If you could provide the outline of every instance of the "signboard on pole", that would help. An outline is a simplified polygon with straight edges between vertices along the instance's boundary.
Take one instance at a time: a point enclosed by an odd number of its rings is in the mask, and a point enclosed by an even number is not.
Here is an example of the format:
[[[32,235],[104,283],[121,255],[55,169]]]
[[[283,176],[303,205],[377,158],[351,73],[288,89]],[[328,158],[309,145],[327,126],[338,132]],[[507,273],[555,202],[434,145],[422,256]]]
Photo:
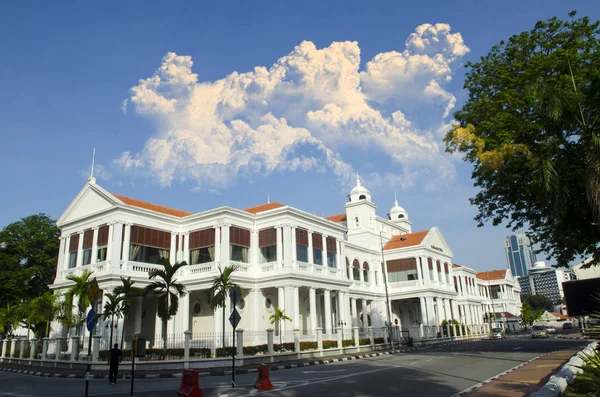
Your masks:
[[[238,311],[234,308],[229,318],[229,320],[234,330],[236,329],[241,319],[241,317]]]
[[[86,326],[87,330],[91,333],[94,329],[96,321],[96,313],[93,307],[91,309],[88,313],[86,320]]]
[[[241,297],[242,293],[241,288],[236,284],[230,291],[230,299],[233,301],[234,305],[238,302]]]

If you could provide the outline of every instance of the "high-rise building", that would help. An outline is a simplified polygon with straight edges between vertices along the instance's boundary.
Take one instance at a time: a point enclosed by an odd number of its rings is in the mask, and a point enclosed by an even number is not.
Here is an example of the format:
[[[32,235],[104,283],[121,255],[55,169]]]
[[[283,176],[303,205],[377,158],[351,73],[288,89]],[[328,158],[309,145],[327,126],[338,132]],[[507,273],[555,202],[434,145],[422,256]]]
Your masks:
[[[529,270],[536,261],[536,257],[531,246],[531,240],[524,234],[519,234],[515,235],[511,235],[506,238],[505,247],[507,262],[514,276],[518,277],[527,275]]]

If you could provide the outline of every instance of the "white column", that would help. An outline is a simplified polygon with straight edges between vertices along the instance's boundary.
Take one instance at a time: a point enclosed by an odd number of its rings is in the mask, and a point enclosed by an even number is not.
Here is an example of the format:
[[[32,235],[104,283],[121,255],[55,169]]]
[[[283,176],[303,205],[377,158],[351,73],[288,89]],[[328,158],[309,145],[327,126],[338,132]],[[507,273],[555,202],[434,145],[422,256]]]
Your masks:
[[[292,263],[296,263],[297,261],[297,255],[296,234],[296,227],[291,226],[291,241],[290,245],[291,259]]]
[[[299,329],[300,327],[300,323],[299,319],[300,315],[299,291],[299,287],[294,287],[294,294],[293,298],[294,302],[294,315],[293,319],[294,329]]]
[[[78,247],[77,256],[77,260],[76,265],[77,267],[82,266],[83,260],[83,246],[84,232],[80,232],[79,235]]]
[[[290,269],[292,265],[291,246],[291,225],[284,225],[282,230],[283,236],[283,267]]]
[[[229,265],[230,257],[230,252],[229,254],[230,246],[230,224],[225,224],[221,226],[221,267],[224,268]]]
[[[180,238],[180,246],[182,246],[182,260],[186,262],[189,266],[190,262],[190,255],[189,240],[190,236],[189,232],[185,232]],[[216,242],[217,238],[218,238],[216,233],[215,236],[215,262],[218,255],[219,256],[220,256],[220,252],[218,249]]]
[[[426,302],[426,298],[422,297],[419,298],[420,303],[421,315],[421,323],[426,326],[430,326],[429,321],[427,314]]]
[[[436,317],[434,309],[434,304],[433,297],[426,297],[427,316],[428,320],[427,322],[429,326],[434,326],[439,325],[436,321]]]
[[[313,252],[312,231],[308,230],[308,263],[314,264],[313,253]]]
[[[57,276],[58,278],[59,274],[60,271],[68,268],[68,255],[65,255],[65,251],[67,246],[68,246],[68,242],[69,236],[65,237],[61,236],[59,239],[59,255],[57,261]]]
[[[309,299],[310,321],[310,331],[314,333],[315,331],[316,333],[317,326],[317,322],[316,301],[316,289],[311,287],[309,290]]]
[[[91,264],[93,264],[97,262],[97,256],[98,247],[97,243],[98,235],[98,227],[94,227],[93,230],[93,239],[92,243],[91,260]]]
[[[419,257],[414,257],[417,269],[419,281],[419,285],[424,285],[423,270],[422,272],[421,262]]]
[[[131,228],[132,224],[128,222],[128,223],[125,224],[125,237],[124,235],[122,254],[121,260],[125,261],[129,261],[130,244]]]
[[[180,306],[178,314],[180,314],[179,329],[179,333],[189,331],[190,325],[190,295],[191,291],[188,291],[185,296],[181,299]]]
[[[340,240],[336,239],[336,268],[343,268],[342,263],[341,248],[341,244]]]
[[[430,285],[431,281],[429,270],[428,259],[427,257],[422,256],[421,258],[421,262],[424,275],[424,284],[426,285]]]
[[[260,262],[259,251],[260,253],[259,244],[259,232],[257,229],[253,229],[252,231],[251,229],[251,236],[250,259],[250,263],[255,265],[255,266],[259,264]]]
[[[63,238],[62,239],[61,243],[65,242],[60,246],[62,247],[61,251],[63,255],[63,269],[68,269],[69,267],[70,254],[69,252],[70,244],[70,240],[71,236],[70,235]]]
[[[323,266],[327,267],[328,266],[327,257],[327,247],[326,240],[327,236],[323,234],[322,237],[322,243],[323,247],[322,254],[322,260]],[[327,328],[327,332],[331,333],[331,329],[329,328]]]
[[[277,265],[278,269],[282,265],[283,261],[283,256],[282,235],[282,227],[280,226],[276,226],[276,237],[277,261]]]
[[[220,226],[214,226],[215,232],[215,259],[214,259],[216,263],[220,263],[221,259],[221,230]],[[185,240],[186,245],[184,247],[184,257],[186,256],[186,252],[189,257],[189,233],[186,233]]]
[[[368,328],[368,312],[367,301],[364,299],[361,300],[362,308],[362,320],[363,326],[362,328],[365,332]]]
[[[176,237],[177,241],[176,247],[177,249],[176,254],[176,258],[177,262],[182,262],[184,261],[183,254],[183,233],[179,232]]]
[[[324,294],[324,308],[325,324],[325,328],[324,333],[328,334],[332,334],[331,313],[331,298],[330,291],[325,289]]]
[[[171,233],[170,253],[170,255],[169,259],[171,264],[175,264],[177,262],[176,241],[176,233]]]
[[[460,317],[457,303],[455,299],[451,300],[452,316],[453,321],[454,319],[460,322]]]
[[[110,267],[119,268],[120,266],[121,248],[123,232],[123,227],[121,222],[115,222],[109,226],[109,238],[107,250],[107,257],[110,261]],[[110,232],[112,227],[112,237]]]
[[[354,327],[358,326],[357,306],[356,298],[351,298],[351,308],[352,322],[352,326]]]
[[[449,322],[451,322],[452,318],[452,316],[450,306],[450,300],[448,299],[444,299],[445,313],[445,319]]]

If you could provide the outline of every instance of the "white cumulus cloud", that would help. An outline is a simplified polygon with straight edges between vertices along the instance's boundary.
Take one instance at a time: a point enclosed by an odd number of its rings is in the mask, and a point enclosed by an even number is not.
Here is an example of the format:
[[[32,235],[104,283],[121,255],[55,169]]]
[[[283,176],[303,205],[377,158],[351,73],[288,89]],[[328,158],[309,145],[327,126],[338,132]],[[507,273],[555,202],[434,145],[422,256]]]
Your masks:
[[[440,143],[440,133],[457,99],[443,87],[451,80],[453,64],[469,51],[459,33],[451,33],[448,24],[418,26],[407,40],[403,52],[392,51],[378,54],[360,71],[360,48],[357,42],[336,42],[319,50],[312,42],[304,41],[268,68],[261,66],[244,73],[233,72],[219,80],[202,82],[194,72],[192,57],[168,53],[152,77],[139,80],[122,106],[155,121],[158,130],[137,153],[126,151],[113,161],[128,172],[150,175],[165,187],[176,181],[192,181],[199,189],[224,188],[241,175],[267,175],[275,171],[331,172],[344,184],[351,180],[354,167],[362,165],[343,153],[374,148],[389,158],[378,172],[384,175],[401,175],[404,185],[417,184],[421,176],[428,178],[428,184],[454,178],[454,167],[449,156],[444,155]]]

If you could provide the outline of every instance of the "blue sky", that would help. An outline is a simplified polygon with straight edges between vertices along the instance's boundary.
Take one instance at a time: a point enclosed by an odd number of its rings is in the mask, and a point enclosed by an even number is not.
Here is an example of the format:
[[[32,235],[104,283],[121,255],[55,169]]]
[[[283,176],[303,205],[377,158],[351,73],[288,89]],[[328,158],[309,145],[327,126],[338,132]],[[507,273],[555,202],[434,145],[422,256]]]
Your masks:
[[[509,230],[499,227],[476,228],[468,198],[474,195],[469,166],[444,153],[441,140],[452,119],[450,114],[464,102],[464,63],[486,54],[491,46],[513,34],[532,28],[536,21],[554,16],[565,18],[571,9],[593,18],[600,15],[600,5],[595,1],[416,2],[346,1],[258,2],[104,2],[100,5],[80,2],[1,2],[0,7],[0,117],[2,185],[0,227],[33,213],[44,212],[57,219],[83,185],[94,147],[99,168],[98,183],[113,192],[193,212],[224,205],[242,208],[263,203],[267,198],[325,216],[341,212],[357,171],[373,195],[380,216],[386,216],[396,191],[400,205],[407,209],[417,231],[438,225],[455,254],[455,262],[481,270],[506,267],[503,242]]]

